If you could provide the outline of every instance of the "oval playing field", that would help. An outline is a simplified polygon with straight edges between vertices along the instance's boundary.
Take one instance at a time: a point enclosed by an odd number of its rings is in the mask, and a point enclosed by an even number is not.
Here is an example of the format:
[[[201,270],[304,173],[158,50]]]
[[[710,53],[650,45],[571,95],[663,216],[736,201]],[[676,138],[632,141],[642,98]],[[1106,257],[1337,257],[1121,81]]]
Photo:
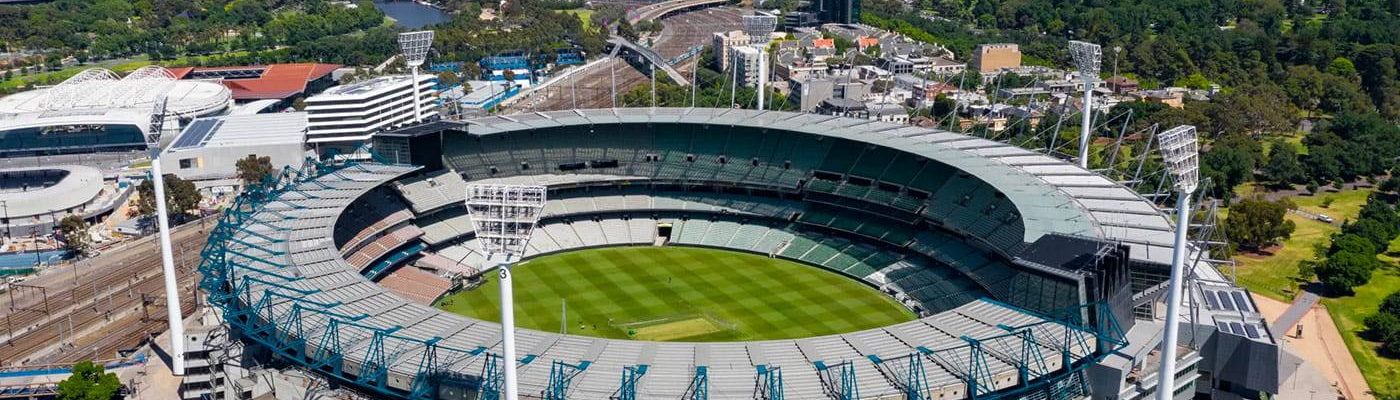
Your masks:
[[[670,246],[666,247],[617,247],[576,251],[536,258],[516,267],[516,320],[520,327],[547,331],[608,338],[666,341],[730,341],[786,339],[851,332],[885,326],[915,319],[912,312],[881,292],[843,275],[789,261],[746,253],[699,248]],[[438,308],[484,320],[499,321],[499,285],[491,278],[484,286],[450,295],[438,303]],[[560,314],[567,308],[568,322],[561,327]]]

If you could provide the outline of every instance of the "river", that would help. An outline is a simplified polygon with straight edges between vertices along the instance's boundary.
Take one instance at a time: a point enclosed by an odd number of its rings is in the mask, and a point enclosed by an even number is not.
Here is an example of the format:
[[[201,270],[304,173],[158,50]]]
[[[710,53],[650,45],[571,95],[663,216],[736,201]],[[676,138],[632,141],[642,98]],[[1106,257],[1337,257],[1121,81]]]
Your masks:
[[[450,15],[438,9],[411,1],[381,1],[375,0],[374,6],[396,21],[396,25],[409,29],[416,29],[450,20]]]

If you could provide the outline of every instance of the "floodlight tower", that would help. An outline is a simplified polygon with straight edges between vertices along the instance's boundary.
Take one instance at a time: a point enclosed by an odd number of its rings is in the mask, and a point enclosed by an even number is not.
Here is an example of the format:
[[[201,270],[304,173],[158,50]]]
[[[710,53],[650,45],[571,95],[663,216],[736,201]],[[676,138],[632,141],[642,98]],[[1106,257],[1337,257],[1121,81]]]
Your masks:
[[[1199,172],[1197,134],[1194,126],[1184,125],[1167,130],[1159,135],[1159,148],[1164,164],[1174,180],[1173,187],[1177,195],[1177,203],[1176,207],[1177,219],[1167,302],[1167,310],[1165,331],[1160,351],[1159,383],[1157,393],[1157,400],[1171,400],[1173,396],[1176,361],[1176,347],[1179,326],[1182,285],[1183,278],[1188,272],[1184,266],[1187,256],[1187,233],[1190,221],[1190,201],[1192,193],[1198,188]]]
[[[768,55],[766,49],[771,33],[776,30],[777,19],[774,15],[760,14],[742,16],[743,31],[750,37],[750,45],[758,50],[758,59],[757,106],[759,110],[765,109]]]
[[[434,31],[427,31],[405,32],[399,34],[398,41],[402,55],[412,74],[414,118],[414,122],[421,122],[423,113],[419,89],[419,67],[424,64],[434,36]]]
[[[149,151],[151,162],[151,178],[153,182],[160,247],[163,277],[171,344],[170,349],[172,375],[181,376],[185,373],[185,359],[182,315],[173,257],[162,168],[160,159],[161,147],[160,143],[167,115],[167,98],[162,94],[155,102],[148,131],[144,138]]]
[[[472,184],[466,188],[466,205],[475,230],[479,251],[486,256],[486,267],[497,266],[501,287],[500,291],[502,336],[502,357],[506,365],[503,372],[504,400],[516,400],[518,396],[515,362],[515,351],[513,309],[513,292],[510,267],[522,255],[546,200],[546,188],[538,186]]]
[[[1082,126],[1079,147],[1079,165],[1083,168],[1088,168],[1088,150],[1092,119],[1091,115],[1092,109],[1092,91],[1100,70],[1101,58],[1101,46],[1091,43],[1079,41],[1069,41],[1069,51],[1075,63],[1084,86]]]

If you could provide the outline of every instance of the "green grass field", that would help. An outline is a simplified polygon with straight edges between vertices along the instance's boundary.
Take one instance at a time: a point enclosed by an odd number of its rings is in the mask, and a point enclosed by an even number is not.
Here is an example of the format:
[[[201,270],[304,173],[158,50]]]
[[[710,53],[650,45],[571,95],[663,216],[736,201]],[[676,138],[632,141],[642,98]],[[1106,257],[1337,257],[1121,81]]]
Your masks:
[[[849,277],[794,262],[745,253],[686,247],[617,247],[570,252],[533,259],[514,267],[516,320],[519,327],[555,332],[560,330],[561,299],[567,300],[567,333],[597,337],[668,341],[727,341],[795,338],[863,330],[913,320],[913,313],[884,294]],[[478,288],[453,294],[439,301],[438,308],[484,320],[499,321],[499,285],[492,272],[487,283]]]
[[[1379,257],[1389,265],[1374,272],[1368,284],[1356,288],[1354,296],[1324,297],[1321,302],[1326,305],[1331,317],[1338,327],[1345,343],[1373,391],[1385,394],[1400,394],[1400,360],[1380,357],[1376,350],[1379,344],[1361,339],[1364,319],[1376,312],[1383,298],[1400,287],[1400,272],[1395,255],[1400,249],[1400,239],[1391,242],[1390,252]],[[1324,223],[1289,213],[1286,217],[1295,223],[1297,228],[1291,237],[1271,256],[1245,254],[1236,256],[1239,283],[1255,293],[1287,302],[1291,302],[1302,281],[1298,279],[1298,262],[1313,257],[1313,246],[1327,243],[1333,233],[1340,231],[1340,226]],[[1341,192],[1295,197],[1291,199],[1301,210],[1328,215],[1338,220],[1354,219],[1370,194],[1371,190],[1347,190]],[[1325,209],[1321,203],[1330,198],[1331,202]]]

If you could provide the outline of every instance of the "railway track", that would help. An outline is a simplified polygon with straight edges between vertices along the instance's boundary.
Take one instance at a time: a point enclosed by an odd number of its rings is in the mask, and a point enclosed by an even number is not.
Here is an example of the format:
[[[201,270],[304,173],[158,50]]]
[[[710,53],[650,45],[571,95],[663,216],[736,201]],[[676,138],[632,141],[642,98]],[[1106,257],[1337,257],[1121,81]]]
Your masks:
[[[651,79],[621,59],[615,59],[606,62],[570,80],[558,82],[539,95],[545,95],[545,100],[534,106],[529,106],[530,101],[523,101],[517,110],[523,112],[559,110],[577,108],[607,108],[613,106],[613,85],[615,76],[618,106],[646,106],[650,104],[623,104],[621,98],[626,92],[639,85],[646,85]],[[714,8],[683,13],[662,20],[664,28],[653,47],[661,56],[669,58],[679,56],[697,45],[707,44],[713,33],[740,29],[740,10],[729,8]],[[683,75],[690,76],[692,59],[677,67]]]
[[[69,363],[81,360],[111,358],[118,350],[137,346],[151,335],[166,330],[164,287],[157,241],[146,238],[74,265],[64,267],[30,280],[0,296],[0,366],[26,366]],[[182,295],[182,310],[186,315],[194,311],[196,299],[194,291],[198,281],[196,271],[200,251],[207,236],[198,223],[177,228],[172,235],[173,246],[176,250],[177,279]]]

